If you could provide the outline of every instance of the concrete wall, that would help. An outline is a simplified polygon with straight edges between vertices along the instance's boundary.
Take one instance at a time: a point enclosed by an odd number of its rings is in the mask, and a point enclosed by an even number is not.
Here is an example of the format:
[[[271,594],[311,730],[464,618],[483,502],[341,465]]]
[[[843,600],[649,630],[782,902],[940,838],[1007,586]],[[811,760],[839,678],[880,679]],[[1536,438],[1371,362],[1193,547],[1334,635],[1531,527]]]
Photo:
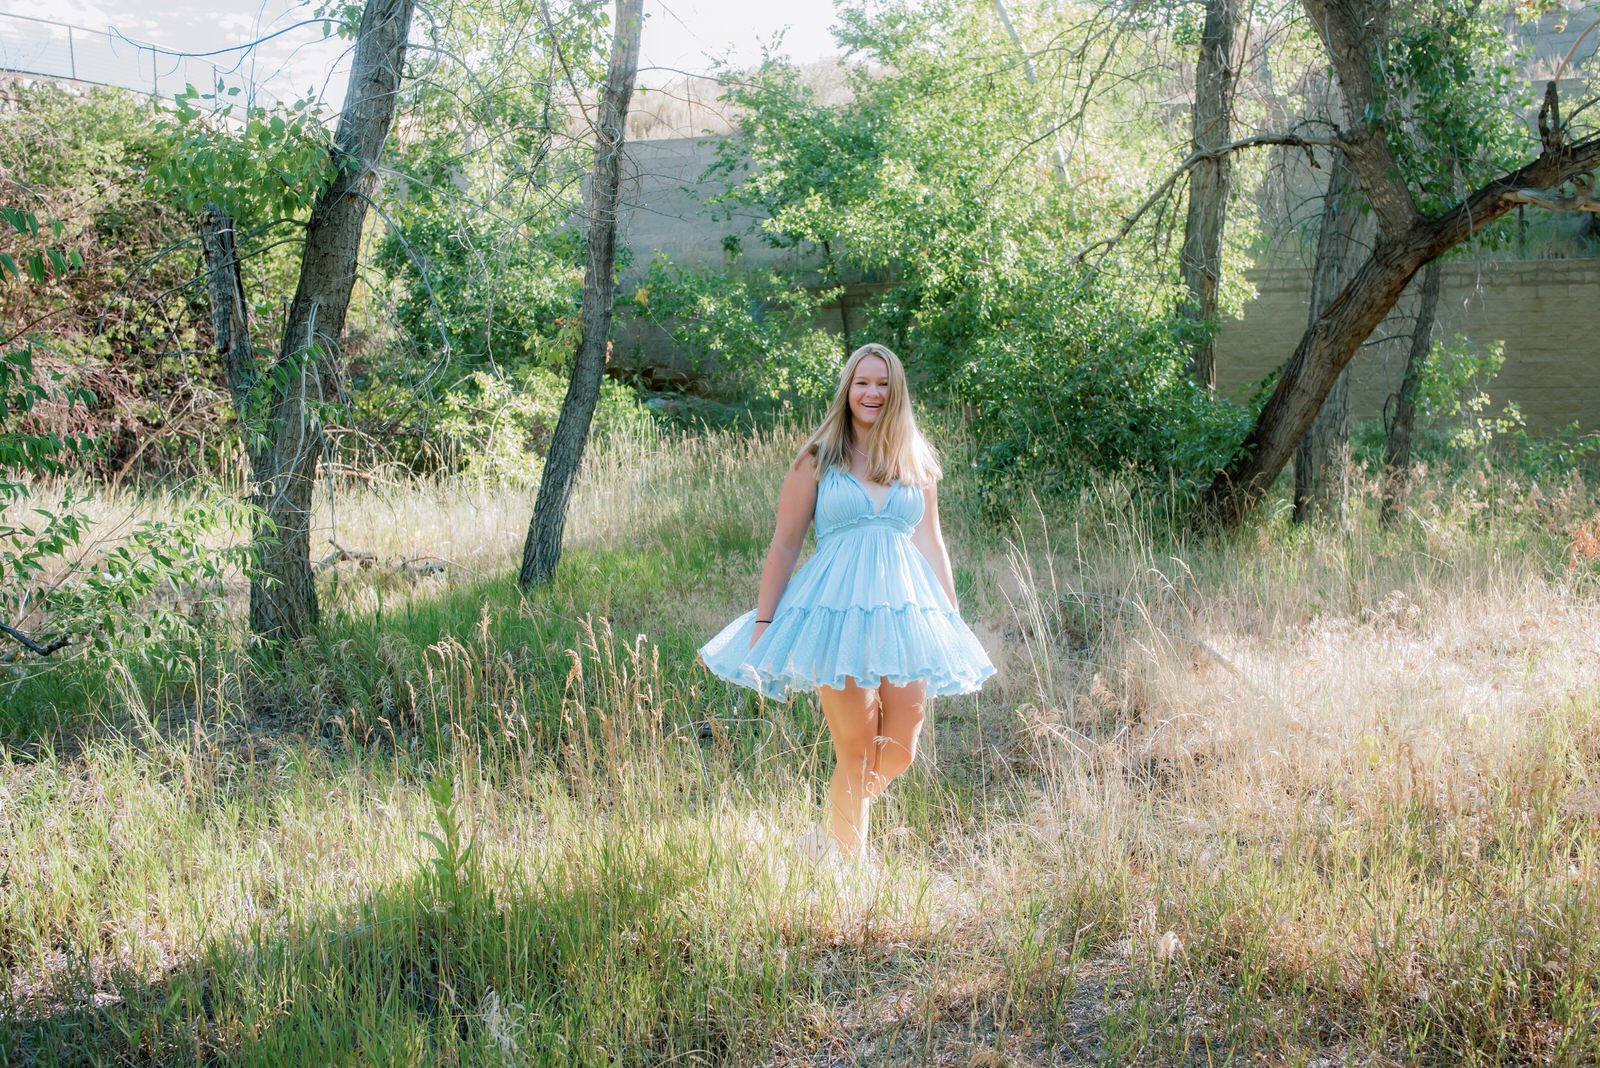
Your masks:
[[[1566,78],[1590,69],[1594,57],[1600,50],[1600,30],[1589,32],[1595,23],[1600,21],[1600,12],[1585,4],[1565,3],[1542,15],[1533,24],[1518,26],[1513,19],[1508,28],[1517,35],[1520,44],[1529,50],[1529,73],[1538,95],[1542,95],[1544,82],[1559,72]],[[1573,97],[1565,97],[1566,110],[1577,102]],[[1562,69],[1564,60],[1571,53],[1570,62]]]
[[[728,206],[710,203],[728,188],[726,181],[701,177],[716,160],[716,138],[676,138],[632,143],[626,146],[618,237],[632,249],[632,264],[619,278],[621,289],[632,291],[658,251],[666,252],[675,263],[686,266],[716,266],[731,262],[723,240],[730,235],[739,236],[741,266],[801,270],[811,269],[813,263],[790,250],[774,249],[761,240],[757,232],[763,214],[742,207],[730,215]]]
[[[1600,259],[1508,262],[1455,262],[1444,267],[1435,340],[1449,340],[1463,334],[1479,352],[1496,340],[1504,343],[1505,367],[1487,390],[1496,403],[1516,401],[1532,433],[1550,433],[1576,420],[1584,430],[1600,430]],[[1259,293],[1240,319],[1224,322],[1217,341],[1218,387],[1226,395],[1239,395],[1283,363],[1291,354],[1307,324],[1310,271],[1302,269],[1270,269],[1250,276]],[[1353,419],[1376,417],[1403,374],[1414,312],[1409,293],[1351,365]]]
[[[632,264],[619,275],[618,310],[627,310],[627,297],[637,288],[658,252],[663,252],[678,266],[703,268],[735,265],[744,270],[777,269],[802,279],[815,278],[818,261],[814,250],[777,249],[760,239],[761,212],[713,203],[729,186],[723,179],[702,177],[716,160],[716,138],[674,138],[631,143],[626,148],[618,240],[629,247]],[[690,368],[663,328],[622,313],[615,322],[612,365],[659,385],[695,383],[703,369]],[[864,297],[854,293],[842,304],[825,309],[822,326],[843,334],[847,316],[854,317]],[[737,240],[737,257],[728,250],[727,240]]]
[[[1445,267],[1436,337],[1448,340],[1462,333],[1480,350],[1497,338],[1505,343],[1506,366],[1488,391],[1495,400],[1519,403],[1531,430],[1548,433],[1575,420],[1586,430],[1600,429],[1600,259],[1570,259],[1495,263],[1463,261]],[[741,267],[779,269],[805,275],[816,271],[814,254],[770,248],[759,237],[760,214],[744,210],[726,218],[726,209],[707,203],[726,188],[725,182],[700,180],[715,158],[714,142],[701,137],[635,143],[629,146],[619,237],[632,249],[632,266],[622,274],[620,294],[625,300],[659,250],[682,266],[717,266],[733,262],[723,243],[729,234],[739,237]],[[1306,326],[1309,269],[1271,267],[1250,275],[1259,293],[1240,319],[1225,323],[1218,339],[1218,387],[1227,395],[1239,394],[1277,368],[1292,352]],[[1353,364],[1352,412],[1357,419],[1377,416],[1402,376],[1411,329],[1412,301],[1408,295]],[[679,379],[687,371],[664,331],[625,316],[619,317],[614,360],[621,367],[654,369],[663,383]],[[823,325],[842,334],[858,317],[861,304],[883,288],[880,283],[850,286],[843,303],[826,310]]]

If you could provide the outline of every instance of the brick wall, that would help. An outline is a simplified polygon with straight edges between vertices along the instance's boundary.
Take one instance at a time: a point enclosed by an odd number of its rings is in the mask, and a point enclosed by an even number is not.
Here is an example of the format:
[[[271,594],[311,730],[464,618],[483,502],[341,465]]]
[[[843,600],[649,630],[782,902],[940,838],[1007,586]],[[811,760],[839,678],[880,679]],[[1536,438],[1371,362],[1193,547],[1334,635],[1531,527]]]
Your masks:
[[[1505,368],[1487,390],[1495,402],[1516,401],[1533,433],[1549,433],[1576,420],[1584,430],[1600,430],[1600,259],[1511,262],[1458,262],[1444,266],[1435,341],[1464,336],[1480,352],[1497,339],[1504,344]],[[1260,270],[1250,276],[1259,294],[1239,319],[1224,322],[1217,341],[1218,388],[1225,395],[1238,395],[1266,376],[1290,356],[1306,326],[1310,271],[1292,268]],[[1413,303],[1409,293],[1351,365],[1353,419],[1378,416],[1387,397],[1397,389],[1403,370],[1412,327]]]

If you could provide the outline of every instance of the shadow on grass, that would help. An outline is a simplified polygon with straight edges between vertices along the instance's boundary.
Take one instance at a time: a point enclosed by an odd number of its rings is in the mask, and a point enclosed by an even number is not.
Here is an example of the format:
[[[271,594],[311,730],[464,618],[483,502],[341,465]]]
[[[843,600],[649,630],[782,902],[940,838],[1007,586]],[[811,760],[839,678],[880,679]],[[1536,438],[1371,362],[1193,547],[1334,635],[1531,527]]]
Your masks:
[[[601,843],[583,865],[556,865],[532,876],[489,879],[469,850],[442,830],[437,854],[423,873],[336,913],[303,919],[281,930],[271,924],[205,946],[194,961],[151,984],[129,976],[64,975],[48,999],[76,1006],[0,1023],[0,1063],[257,1063],[261,1065],[326,1065],[334,1063],[494,1063],[740,1062],[756,1057],[794,1016],[809,978],[786,963],[794,934],[747,910],[736,930],[720,908],[707,907],[707,854],[692,843]]]
[[[777,1047],[837,1047],[842,1037],[823,1033],[816,1021],[885,985],[908,992],[939,936],[926,930],[885,940],[868,901],[859,917],[845,922],[811,881],[778,874],[760,857],[719,855],[716,845],[690,834],[630,835],[588,845],[584,856],[564,855],[539,872],[501,871],[490,876],[444,817],[429,866],[410,880],[382,890],[348,908],[213,941],[186,964],[151,983],[126,974],[97,977],[71,969],[0,1025],[0,1064],[492,1064],[753,1063],[772,1059]]]

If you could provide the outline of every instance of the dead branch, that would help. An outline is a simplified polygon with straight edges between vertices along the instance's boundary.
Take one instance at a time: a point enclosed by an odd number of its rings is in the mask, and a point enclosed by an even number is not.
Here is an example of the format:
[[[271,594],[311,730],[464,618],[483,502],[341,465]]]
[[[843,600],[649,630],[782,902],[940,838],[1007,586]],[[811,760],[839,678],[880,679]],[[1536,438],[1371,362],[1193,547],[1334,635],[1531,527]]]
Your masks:
[[[1265,696],[1265,691],[1240,668],[1192,629],[1175,620],[1158,620],[1142,605],[1130,598],[1118,595],[1081,592],[1062,595],[1059,599],[1061,603],[1088,607],[1092,604],[1142,622],[1166,632],[1170,636],[1190,645],[1194,653],[1215,663],[1251,692],[1259,696]]]
[[[1537,122],[1537,126],[1544,151],[1548,154],[1554,154],[1560,151],[1562,143],[1562,129],[1559,100],[1556,81],[1552,80],[1547,83]]]
[[[377,566],[377,558],[375,554],[368,552],[352,551],[344,549],[330,539],[329,544],[333,547],[333,551],[315,564],[313,569],[319,572],[342,562],[355,562],[362,569],[369,569]]]
[[[344,549],[330,539],[333,551],[314,564],[314,571],[320,572],[343,562],[353,562],[362,570],[374,570],[384,573],[412,574],[422,577],[428,577],[444,573],[453,562],[437,556],[412,556],[393,561],[383,561],[374,553]]]
[[[1532,188],[1515,189],[1504,194],[1506,199],[1514,203],[1534,205],[1552,211],[1584,211],[1600,213],[1600,197],[1596,193],[1593,180],[1586,176],[1581,176],[1573,181],[1577,191],[1570,195],[1563,195],[1552,190]]]

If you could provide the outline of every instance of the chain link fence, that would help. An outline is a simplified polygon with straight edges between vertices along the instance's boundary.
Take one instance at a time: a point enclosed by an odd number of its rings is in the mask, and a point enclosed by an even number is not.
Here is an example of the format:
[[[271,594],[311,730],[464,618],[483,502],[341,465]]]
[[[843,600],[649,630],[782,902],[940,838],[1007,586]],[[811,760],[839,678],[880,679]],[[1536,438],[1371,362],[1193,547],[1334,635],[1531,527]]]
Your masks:
[[[0,12],[0,71],[122,88],[158,97],[172,97],[190,83],[203,90],[215,89],[220,70],[204,59],[173,54],[169,51],[134,42],[112,29],[93,30],[45,19]]]

